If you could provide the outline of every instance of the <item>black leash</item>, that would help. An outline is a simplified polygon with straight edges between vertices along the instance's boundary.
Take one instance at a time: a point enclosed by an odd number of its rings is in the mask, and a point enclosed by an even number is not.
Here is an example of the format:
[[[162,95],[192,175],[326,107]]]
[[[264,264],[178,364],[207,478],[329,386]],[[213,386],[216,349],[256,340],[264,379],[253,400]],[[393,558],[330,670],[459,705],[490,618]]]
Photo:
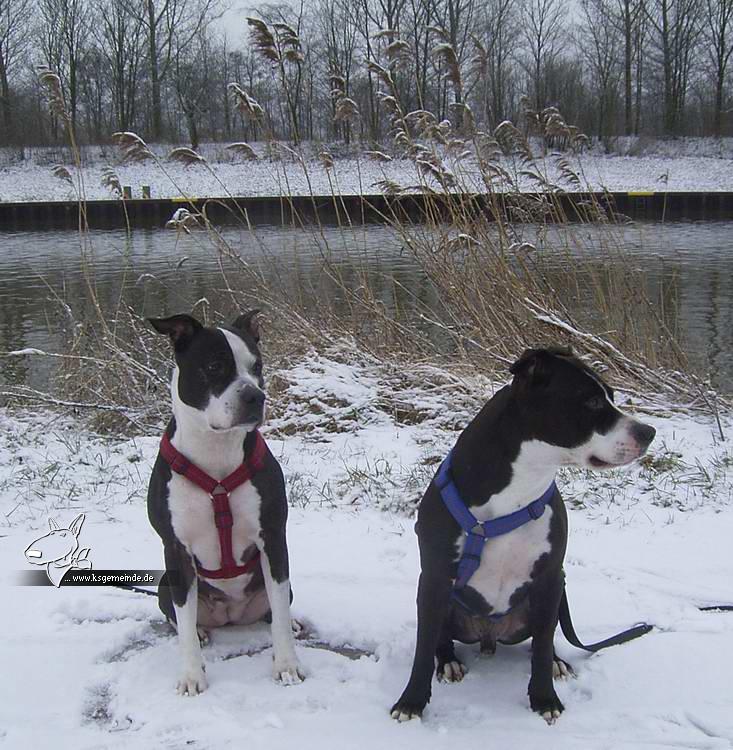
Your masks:
[[[570,613],[566,591],[564,588],[559,610],[559,620],[562,631],[568,641],[578,648],[593,653],[609,647],[622,644],[643,636],[653,630],[654,626],[647,623],[640,623],[611,637],[592,644],[583,644],[578,637],[573,625]],[[698,611],[709,612],[733,612],[733,605],[720,604],[718,605],[702,606],[698,607]]]
[[[559,611],[559,620],[563,634],[571,644],[581,649],[591,652],[596,652],[605,648],[622,644],[646,634],[652,630],[654,626],[646,623],[641,623],[616,635],[593,644],[586,645],[581,642],[575,631],[571,617],[566,592],[564,588]],[[117,588],[151,596],[158,596],[157,592],[131,585],[119,584],[112,584]],[[733,611],[733,605],[713,605],[709,606],[697,607],[701,611],[715,611],[726,612]]]
[[[131,585],[121,584],[111,584],[117,588],[126,590],[151,596],[157,596],[158,595],[157,591],[153,591],[135,586]]]
[[[712,611],[729,612],[733,612],[733,605],[726,605],[721,604],[715,605],[698,607],[698,611]]]
[[[575,632],[570,613],[566,590],[564,588],[559,610],[559,620],[562,631],[568,641],[573,645],[583,650],[594,653],[600,650],[613,646],[622,644],[647,634],[653,629],[652,625],[645,623],[640,623],[633,627],[606,639],[592,644],[583,644]]]

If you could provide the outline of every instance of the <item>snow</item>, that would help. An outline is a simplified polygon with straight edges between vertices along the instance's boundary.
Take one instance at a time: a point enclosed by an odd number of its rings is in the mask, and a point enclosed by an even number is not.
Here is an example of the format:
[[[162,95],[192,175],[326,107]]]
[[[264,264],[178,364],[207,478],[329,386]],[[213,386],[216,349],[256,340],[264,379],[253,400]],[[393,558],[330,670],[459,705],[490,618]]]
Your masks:
[[[412,161],[397,158],[387,163],[377,162],[365,157],[336,157],[334,169],[326,170],[318,159],[271,161],[265,158],[244,163],[211,163],[186,166],[173,162],[118,165],[114,167],[122,185],[132,187],[132,198],[142,198],[142,185],[150,186],[152,198],[244,197],[381,194],[380,181],[392,181],[404,188],[425,184]],[[591,153],[578,157],[564,155],[581,180],[579,186],[563,181],[555,156],[539,160],[539,169],[547,179],[569,192],[606,189],[610,191],[704,192],[733,191],[733,160],[728,156],[672,156],[664,154],[639,156],[622,156]],[[0,202],[77,201],[80,179],[87,200],[116,200],[102,182],[103,164],[91,160],[81,173],[69,165],[76,187],[53,177],[49,167],[32,164],[0,166]],[[472,158],[458,162],[448,155],[446,165],[466,190],[483,190],[476,163]],[[539,183],[517,174],[516,178],[521,190],[536,191]],[[513,175],[526,168],[503,158],[499,163]]]
[[[602,748],[729,748],[733,743],[729,674],[733,673],[733,614],[699,612],[695,605],[730,601],[730,540],[733,533],[733,461],[729,440],[721,440],[713,418],[670,412],[650,420],[659,431],[648,465],[610,474],[566,473],[558,479],[569,508],[571,531],[566,569],[572,610],[580,638],[596,640],[644,619],[657,625],[653,632],[639,640],[592,656],[578,651],[557,634],[558,653],[574,665],[577,677],[557,684],[567,712],[550,728],[528,709],[529,645],[501,648],[493,658],[481,658],[474,647],[458,647],[471,670],[462,684],[435,686],[424,720],[398,726],[387,713],[407,682],[415,636],[415,591],[419,564],[411,511],[436,464],[493,386],[487,381],[415,366],[409,374],[365,358],[353,362],[312,354],[278,374],[285,382],[265,435],[285,469],[292,506],[288,529],[295,613],[310,634],[296,648],[309,676],[301,686],[280,687],[270,680],[269,627],[218,629],[205,652],[210,689],[195,699],[175,695],[178,647],[162,621],[154,598],[109,588],[13,587],[15,571],[27,567],[22,552],[53,518],[62,523],[87,513],[79,543],[89,547],[94,568],[162,568],[162,548],[145,515],[144,495],[158,437],[101,438],[74,419],[32,410],[0,412],[0,583],[4,590],[5,631],[0,650],[6,678],[0,686],[0,743],[10,748],[261,748],[445,748],[448,742],[530,749],[596,750]],[[723,418],[724,434],[733,435],[733,418]]]

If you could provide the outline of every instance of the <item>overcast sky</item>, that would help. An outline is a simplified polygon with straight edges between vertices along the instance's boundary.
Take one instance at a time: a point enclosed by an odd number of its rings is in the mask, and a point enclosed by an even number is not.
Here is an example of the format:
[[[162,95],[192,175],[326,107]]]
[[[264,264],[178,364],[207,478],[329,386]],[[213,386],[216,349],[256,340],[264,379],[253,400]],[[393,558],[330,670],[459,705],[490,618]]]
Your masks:
[[[246,17],[251,14],[252,4],[241,0],[228,0],[229,9],[224,14],[216,23],[216,27],[219,32],[226,34],[230,46],[235,47],[242,46],[246,37],[247,31]]]

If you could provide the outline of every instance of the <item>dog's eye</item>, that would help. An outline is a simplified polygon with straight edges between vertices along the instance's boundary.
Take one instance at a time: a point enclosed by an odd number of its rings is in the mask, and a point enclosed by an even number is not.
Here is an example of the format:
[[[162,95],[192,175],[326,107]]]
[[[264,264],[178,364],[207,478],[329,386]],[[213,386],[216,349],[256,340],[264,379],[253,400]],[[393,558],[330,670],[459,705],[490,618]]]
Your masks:
[[[606,403],[606,399],[601,396],[597,396],[590,399],[586,402],[586,407],[591,410],[595,411],[603,409]]]
[[[216,360],[208,363],[205,368],[206,372],[211,375],[220,375],[224,368],[223,362]]]

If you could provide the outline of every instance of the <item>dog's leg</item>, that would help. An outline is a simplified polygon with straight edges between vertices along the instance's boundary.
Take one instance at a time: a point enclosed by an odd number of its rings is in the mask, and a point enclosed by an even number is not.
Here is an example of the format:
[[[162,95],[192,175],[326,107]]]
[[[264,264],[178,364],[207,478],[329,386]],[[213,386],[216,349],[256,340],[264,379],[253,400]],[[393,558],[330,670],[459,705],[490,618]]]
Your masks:
[[[290,614],[291,591],[288,573],[288,556],[284,530],[277,540],[267,539],[261,550],[261,561],[265,586],[271,610],[271,627],[273,646],[273,678],[284,685],[293,685],[299,683],[305,678],[295,653],[293,629]],[[272,562],[273,558],[278,561],[274,568]]]
[[[171,546],[166,546],[165,553],[166,568],[168,572],[182,662],[182,673],[177,685],[177,692],[182,695],[194,696],[204,691],[207,687],[205,672],[197,628],[198,600],[198,585],[192,558],[179,542]],[[170,571],[175,571],[172,577]]]
[[[418,624],[417,641],[413,666],[409,682],[400,698],[391,710],[391,717],[401,722],[420,717],[431,696],[431,682],[435,664],[434,660],[443,625],[449,608],[452,581],[447,572],[448,566],[445,573],[423,571],[420,576],[417,595]]]
[[[460,682],[468,671],[464,664],[457,657],[455,651],[454,642],[449,629],[448,624],[449,618],[446,617],[436,651],[436,676],[439,682],[455,683]]]
[[[159,607],[173,629],[177,631],[177,625],[175,611],[171,593],[171,588],[168,581],[167,573],[164,573],[158,587],[158,601]],[[208,645],[211,639],[209,631],[197,624],[197,631],[200,644],[202,647]]]
[[[565,708],[554,690],[553,679],[554,651],[553,640],[558,621],[558,613],[563,584],[562,576],[558,576],[554,581],[548,581],[546,586],[535,585],[533,589],[537,592],[534,596],[530,595],[530,622],[532,633],[532,649],[531,676],[528,689],[531,708],[542,716],[548,724],[553,724]]]

